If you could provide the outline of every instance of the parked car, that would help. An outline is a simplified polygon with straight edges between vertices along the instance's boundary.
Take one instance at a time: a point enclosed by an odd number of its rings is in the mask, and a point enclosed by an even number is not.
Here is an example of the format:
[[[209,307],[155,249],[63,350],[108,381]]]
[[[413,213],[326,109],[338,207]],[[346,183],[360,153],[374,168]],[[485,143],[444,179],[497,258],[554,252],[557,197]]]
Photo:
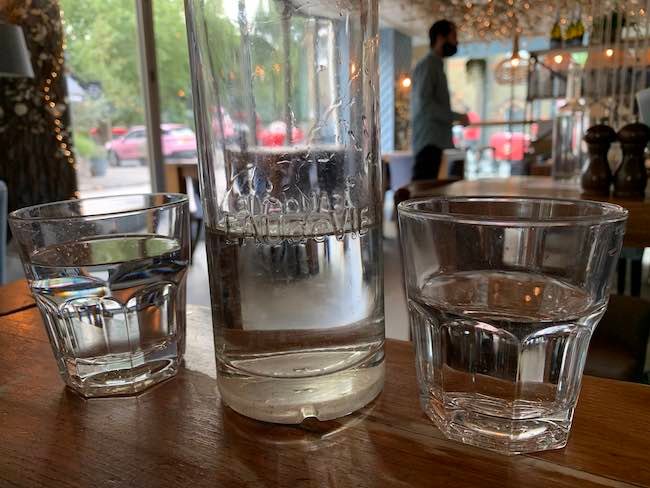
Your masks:
[[[258,132],[258,139],[261,146],[281,146],[285,144],[286,130],[287,128],[285,122],[281,121],[274,121],[268,125],[268,127]],[[293,126],[291,135],[293,143],[301,143],[304,139],[304,133],[300,128]]]
[[[144,126],[133,126],[127,133],[108,142],[105,146],[109,163],[113,166],[120,166],[124,160],[139,160],[142,165],[146,164],[147,157],[146,138],[146,130]],[[197,154],[195,133],[188,127],[180,124],[161,124],[162,136],[162,150],[164,158],[195,158]]]
[[[223,137],[224,141],[229,142],[233,141],[235,137],[235,125],[232,119],[226,110],[221,107],[221,116],[222,114],[221,122],[219,122],[216,111],[216,108],[212,110],[213,117],[212,118],[212,127],[216,138],[220,140],[222,136],[221,130],[223,130]]]
[[[113,126],[110,131],[113,138],[125,135],[128,131],[128,128],[120,126]],[[89,134],[94,137],[100,136],[100,127],[93,127],[89,130]]]

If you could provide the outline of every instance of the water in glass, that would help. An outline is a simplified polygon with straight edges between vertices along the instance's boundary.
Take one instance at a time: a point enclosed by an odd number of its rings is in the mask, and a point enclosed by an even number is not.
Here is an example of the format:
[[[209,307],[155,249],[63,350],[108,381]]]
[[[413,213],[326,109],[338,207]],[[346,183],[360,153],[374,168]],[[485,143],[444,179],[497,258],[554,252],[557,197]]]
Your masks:
[[[180,243],[176,239],[154,235],[108,235],[48,246],[33,254],[29,265],[33,277],[31,287],[44,319],[61,373],[70,386],[88,396],[135,393],[164,378],[174,376],[182,357],[185,321],[184,312],[185,274],[188,261],[183,256]]]
[[[410,290],[409,309],[415,342],[418,353],[417,370],[419,376],[421,402],[425,411],[449,437],[472,444],[512,453],[561,447],[567,442],[589,340],[594,327],[604,312],[606,303],[595,303],[588,293],[576,286],[542,274],[512,271],[471,271],[424,278],[420,290]]]
[[[376,396],[383,386],[383,342],[384,334],[381,259],[381,233],[377,225],[360,230],[328,235],[259,237],[227,235],[220,231],[207,230],[207,242],[213,310],[220,390],[226,402],[240,413],[260,419],[278,422],[295,423],[311,416],[325,421],[352,412]]]

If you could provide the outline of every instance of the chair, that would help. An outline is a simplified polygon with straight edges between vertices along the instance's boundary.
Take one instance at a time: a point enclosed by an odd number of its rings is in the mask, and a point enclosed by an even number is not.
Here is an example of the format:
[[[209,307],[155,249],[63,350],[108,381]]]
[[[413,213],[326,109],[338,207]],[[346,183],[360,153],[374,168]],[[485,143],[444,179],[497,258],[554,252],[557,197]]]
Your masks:
[[[448,185],[457,181],[460,179],[452,178],[453,179],[420,180],[414,181],[398,189],[394,194],[395,210],[398,204],[411,198],[422,197],[428,196],[432,190]]]
[[[586,374],[625,381],[640,382],[644,380],[644,369],[648,342],[650,334],[650,302],[634,297],[618,295],[612,295],[607,310],[595,330],[591,340],[584,372]]]
[[[0,285],[5,283],[6,275],[6,255],[7,233],[7,229],[8,221],[7,223],[8,211],[8,192],[6,184],[0,180]]]
[[[625,291],[627,271],[627,264],[630,263],[630,296],[640,297],[642,285],[642,267],[643,249],[629,248],[624,247],[621,252],[617,268],[617,291],[619,295],[623,295]]]
[[[190,220],[191,244],[192,254],[200,238],[203,227],[204,215],[200,197],[198,181],[190,176],[185,176],[185,193],[187,194],[189,202]]]

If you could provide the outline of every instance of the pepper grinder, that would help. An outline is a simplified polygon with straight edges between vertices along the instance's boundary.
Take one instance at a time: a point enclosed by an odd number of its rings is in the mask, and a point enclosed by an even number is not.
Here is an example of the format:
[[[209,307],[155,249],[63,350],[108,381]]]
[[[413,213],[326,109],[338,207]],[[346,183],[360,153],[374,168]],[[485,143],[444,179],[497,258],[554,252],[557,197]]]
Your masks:
[[[618,133],[618,138],[621,144],[623,155],[622,162],[614,177],[614,194],[617,197],[628,198],[644,198],[647,181],[647,172],[645,166],[644,150],[650,139],[650,128],[644,124],[636,122],[624,126]]]
[[[598,124],[589,128],[585,134],[584,139],[588,147],[588,162],[581,176],[581,182],[583,194],[589,195],[608,196],[612,179],[612,175],[608,160],[608,153],[611,143],[616,140],[616,132],[609,126],[602,124]]]

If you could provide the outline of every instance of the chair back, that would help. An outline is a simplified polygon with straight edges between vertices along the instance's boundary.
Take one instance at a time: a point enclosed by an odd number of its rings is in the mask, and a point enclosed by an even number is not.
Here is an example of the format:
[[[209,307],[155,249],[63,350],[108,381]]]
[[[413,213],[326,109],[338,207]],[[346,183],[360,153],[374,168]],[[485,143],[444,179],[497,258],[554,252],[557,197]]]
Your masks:
[[[6,184],[0,179],[0,285],[5,283],[6,275],[6,256],[7,236],[8,214],[8,192]]]

